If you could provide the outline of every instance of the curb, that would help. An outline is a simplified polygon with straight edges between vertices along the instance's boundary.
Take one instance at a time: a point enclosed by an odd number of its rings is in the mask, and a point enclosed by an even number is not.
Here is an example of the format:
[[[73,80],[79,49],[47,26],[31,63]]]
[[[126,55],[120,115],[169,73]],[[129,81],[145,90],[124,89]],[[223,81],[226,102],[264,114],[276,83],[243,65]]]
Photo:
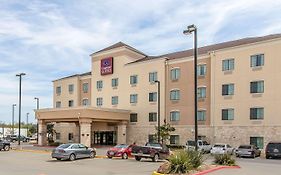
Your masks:
[[[219,167],[212,168],[208,170],[203,171],[193,174],[196,175],[202,175],[210,173],[218,170],[225,169],[237,169],[241,167],[239,166],[217,166]]]
[[[238,169],[242,167],[239,166],[220,166],[206,170],[193,174],[194,175],[204,175],[218,170],[225,169]],[[165,175],[160,173],[159,173],[155,171],[151,174],[154,175]]]

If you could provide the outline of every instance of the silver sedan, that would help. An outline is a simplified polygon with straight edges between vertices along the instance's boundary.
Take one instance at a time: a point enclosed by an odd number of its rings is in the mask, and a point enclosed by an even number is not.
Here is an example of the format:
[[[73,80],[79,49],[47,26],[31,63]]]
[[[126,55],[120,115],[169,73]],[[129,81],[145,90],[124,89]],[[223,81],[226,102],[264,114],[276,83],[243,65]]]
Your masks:
[[[84,158],[88,157],[90,158],[94,158],[96,154],[96,149],[94,148],[89,148],[86,146],[82,144],[77,143],[74,143],[70,144],[63,144],[54,149],[51,154],[52,158],[56,158],[58,160],[67,159],[71,161],[72,161],[79,158]]]

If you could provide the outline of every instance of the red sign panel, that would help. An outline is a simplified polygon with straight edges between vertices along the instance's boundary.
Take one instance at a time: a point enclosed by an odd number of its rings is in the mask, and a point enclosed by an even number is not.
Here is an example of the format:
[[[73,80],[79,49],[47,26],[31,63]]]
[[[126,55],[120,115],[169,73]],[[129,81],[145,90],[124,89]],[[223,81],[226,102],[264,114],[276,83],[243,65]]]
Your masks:
[[[113,57],[108,57],[110,58],[105,58],[101,60],[101,68],[100,66],[101,70],[101,75],[113,74]]]

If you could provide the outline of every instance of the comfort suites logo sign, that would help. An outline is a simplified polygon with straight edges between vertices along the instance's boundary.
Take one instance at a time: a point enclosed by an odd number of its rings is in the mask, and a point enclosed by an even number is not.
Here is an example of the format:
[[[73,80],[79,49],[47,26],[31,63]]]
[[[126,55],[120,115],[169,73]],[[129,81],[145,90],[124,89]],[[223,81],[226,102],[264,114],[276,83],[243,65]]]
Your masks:
[[[101,75],[113,74],[113,57],[108,57],[110,58],[105,58],[101,60]]]

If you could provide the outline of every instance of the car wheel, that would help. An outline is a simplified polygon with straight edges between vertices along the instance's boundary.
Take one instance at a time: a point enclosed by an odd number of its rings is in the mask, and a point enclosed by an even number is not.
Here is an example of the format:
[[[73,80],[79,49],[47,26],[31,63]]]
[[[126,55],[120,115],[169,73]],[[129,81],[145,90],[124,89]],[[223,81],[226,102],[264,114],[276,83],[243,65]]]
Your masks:
[[[76,158],[75,154],[71,153],[73,154],[70,154],[69,159],[70,161],[74,161]]]
[[[158,162],[159,159],[159,155],[157,154],[155,154],[152,160],[154,162]]]
[[[112,157],[110,156],[106,156],[110,159],[112,159]]]
[[[127,153],[123,153],[122,155],[122,159],[128,159],[128,157]]]
[[[61,160],[61,158],[56,158],[57,160]]]
[[[9,151],[10,150],[10,146],[9,145],[5,145],[4,148],[5,151]]]
[[[90,158],[94,158],[96,154],[93,150],[90,154]]]
[[[140,161],[141,159],[141,157],[135,156],[135,160]]]
[[[256,156],[255,154],[255,152],[252,157],[254,160]]]
[[[269,159],[270,157],[266,155],[266,159]]]

